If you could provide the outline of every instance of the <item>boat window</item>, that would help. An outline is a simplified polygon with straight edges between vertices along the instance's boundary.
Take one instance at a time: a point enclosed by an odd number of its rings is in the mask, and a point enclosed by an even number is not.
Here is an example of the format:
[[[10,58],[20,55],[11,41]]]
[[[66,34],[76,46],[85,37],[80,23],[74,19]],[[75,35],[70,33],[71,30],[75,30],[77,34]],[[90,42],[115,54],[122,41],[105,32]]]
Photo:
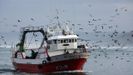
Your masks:
[[[57,40],[53,40],[54,44],[57,44]]]
[[[69,43],[69,41],[70,40],[66,39],[66,43]]]
[[[64,39],[64,43],[68,43],[68,39]]]
[[[58,40],[58,43],[61,43],[61,40]]]
[[[77,39],[75,39],[75,42],[77,42]]]
[[[74,42],[74,39],[72,39],[72,42]]]
[[[69,43],[71,43],[71,39],[69,39]]]
[[[61,43],[63,43],[63,40],[61,40]]]
[[[66,43],[66,39],[64,39],[64,43]]]

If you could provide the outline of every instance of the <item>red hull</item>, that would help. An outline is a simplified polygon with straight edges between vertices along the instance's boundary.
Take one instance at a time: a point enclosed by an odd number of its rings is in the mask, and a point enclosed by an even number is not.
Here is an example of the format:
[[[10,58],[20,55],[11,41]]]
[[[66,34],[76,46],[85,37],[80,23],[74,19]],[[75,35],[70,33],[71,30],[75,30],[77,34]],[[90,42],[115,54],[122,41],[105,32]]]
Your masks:
[[[64,71],[81,70],[83,69],[83,66],[86,61],[86,59],[84,58],[79,58],[81,59],[76,59],[61,61],[51,63],[43,64],[23,64],[13,63],[16,69],[16,70],[24,72],[39,73],[46,73],[51,72]]]

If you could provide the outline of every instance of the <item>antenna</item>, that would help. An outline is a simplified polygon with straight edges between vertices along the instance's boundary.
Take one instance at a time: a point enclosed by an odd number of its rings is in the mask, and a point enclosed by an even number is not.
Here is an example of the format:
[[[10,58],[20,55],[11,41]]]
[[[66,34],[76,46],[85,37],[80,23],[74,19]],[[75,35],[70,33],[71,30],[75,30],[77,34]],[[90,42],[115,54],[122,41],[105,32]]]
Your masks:
[[[57,15],[56,18],[58,23],[57,24],[59,27],[60,29],[61,27],[59,19],[59,12],[57,8],[56,10]]]

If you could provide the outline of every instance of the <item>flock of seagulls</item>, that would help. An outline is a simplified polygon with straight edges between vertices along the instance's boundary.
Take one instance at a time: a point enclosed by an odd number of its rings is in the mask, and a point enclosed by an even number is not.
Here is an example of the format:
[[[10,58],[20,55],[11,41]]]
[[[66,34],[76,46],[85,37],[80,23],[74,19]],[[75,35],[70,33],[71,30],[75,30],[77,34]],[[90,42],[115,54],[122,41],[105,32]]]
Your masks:
[[[96,34],[94,37],[99,37],[99,36],[103,38],[104,39],[99,39],[98,41],[92,40],[89,39],[89,36],[88,39],[87,39],[80,38],[81,41],[86,41],[88,47],[89,45],[89,48],[92,48],[92,51],[89,52],[92,52],[97,50],[99,50],[97,51],[102,50],[101,45],[98,44],[101,43],[101,44],[107,41],[103,40],[105,39],[108,40],[106,39],[110,40],[107,42],[110,42],[106,44],[107,46],[107,48],[115,47],[117,46],[122,48],[116,49],[113,51],[117,52],[122,51],[121,55],[123,56],[116,56],[115,59],[126,60],[126,62],[130,62],[132,61],[126,58],[124,58],[125,54],[128,58],[129,57],[132,55],[130,53],[126,53],[126,51],[121,50],[127,43],[127,47],[129,42],[130,43],[133,45],[133,30],[129,32],[127,32],[124,30],[121,32],[116,29],[119,29],[118,25],[111,25],[106,23],[102,23],[100,26],[99,24],[97,26],[96,22],[99,23],[99,21],[103,21],[102,20],[101,18],[96,19],[98,18],[93,18],[92,14],[90,17],[93,19],[89,19],[88,24],[88,29],[85,25],[85,27],[82,26],[82,24],[72,24],[73,27],[78,27],[79,25],[79,30],[83,32],[86,36],[89,35],[90,35],[90,33],[86,31],[84,32],[84,30],[91,30],[92,28],[93,33]],[[110,22],[113,22],[115,17],[120,16],[121,12],[127,12],[127,9],[124,7],[125,8],[115,9],[116,14],[110,17],[112,18],[108,21]],[[103,48],[107,50],[103,51],[99,51],[103,53],[105,54],[103,54],[105,58],[109,59],[112,58],[108,56],[111,54],[105,52],[108,51],[106,48]],[[102,54],[100,52],[98,55],[97,53],[94,57],[94,59],[98,59],[96,58],[101,57]],[[108,33],[110,32],[106,32],[106,30],[110,30],[112,32]],[[78,36],[82,36],[84,34],[78,34]],[[95,43],[90,43],[91,41],[95,41]],[[99,61],[95,60],[93,61],[96,63]],[[113,61],[112,63],[111,61],[112,66],[114,65]],[[102,64],[99,65],[103,66],[103,62]],[[97,48],[98,49],[93,49],[93,48]],[[91,5],[88,6],[91,7]]]
[[[6,41],[7,40],[5,35],[3,33],[2,35],[0,31],[0,48],[1,46],[4,47],[2,46],[6,47],[4,46],[9,45],[10,42]],[[19,25],[15,24],[11,26],[14,28],[18,28],[19,30]],[[6,22],[7,18],[3,18],[3,21],[0,21],[0,24],[3,24],[5,20]],[[21,23],[22,21],[23,20],[19,19],[18,18],[17,23]],[[34,18],[30,18],[31,21],[35,21],[35,19]],[[17,32],[14,30],[10,31],[13,32]],[[6,25],[5,24],[5,26],[6,26]]]
[[[116,43],[119,47],[120,46],[122,45],[122,46],[124,45],[120,43],[117,37],[119,37],[119,35],[124,35],[122,36],[126,35],[126,31],[123,31],[122,33],[116,30],[119,28],[118,25],[111,25],[106,23],[98,24],[95,23],[99,23],[99,21],[102,21],[102,18],[94,18],[92,15],[90,20],[89,18],[88,24],[88,28],[82,26],[82,24],[79,24],[75,25],[77,24],[72,24],[73,27],[77,27],[80,26],[79,29],[79,30],[83,31],[84,30],[91,30],[92,28],[93,33],[96,34],[95,37],[103,36],[103,38],[109,37],[108,38],[109,40],[110,38],[112,42],[114,42],[113,46],[115,46]],[[127,9],[124,7],[120,8],[116,8],[115,11],[116,13],[113,17],[114,18],[118,16],[120,16],[121,12],[127,12]],[[127,42],[131,42],[133,35],[132,31],[128,33],[131,33],[131,39],[130,36],[128,39],[127,37]],[[88,31],[83,32],[87,35],[91,35],[88,33]],[[88,7],[92,7],[92,5],[88,5]],[[113,22],[113,19],[111,19],[111,20],[108,21]],[[99,43],[102,43],[101,39]],[[106,46],[110,47],[112,46],[108,45]],[[113,33],[108,33],[110,31]],[[84,39],[85,41],[87,40],[85,39]],[[96,43],[98,42],[97,40]],[[110,17],[112,18],[112,16]],[[80,35],[79,33],[78,35]],[[83,40],[82,38],[81,40]],[[94,41],[93,39],[92,41]]]
[[[82,24],[74,24],[74,23],[70,25],[74,28],[79,28],[78,31],[79,29],[82,33],[83,31],[86,36],[91,34],[89,34],[89,29],[93,31],[92,32],[96,35],[93,37],[97,37],[108,38],[109,42],[111,42],[111,44],[107,44],[107,48],[109,48],[117,45],[118,46],[122,47],[126,45],[124,44],[126,42],[133,42],[133,31],[127,32],[131,34],[129,36],[128,38],[126,37],[126,41],[123,43],[120,43],[122,42],[118,39],[120,38],[119,36],[122,35],[123,35],[123,37],[122,36],[120,37],[122,38],[126,36],[125,35],[128,33],[125,31],[124,30],[121,32],[117,31],[118,27],[119,29],[118,25],[112,25],[105,23],[101,23],[104,20],[101,18],[94,18],[92,14],[89,14],[89,15],[91,19],[88,20],[88,24],[84,27],[83,28]],[[102,43],[104,42],[104,38],[103,40],[101,39],[100,39],[97,41],[88,39],[84,39],[82,38],[80,40],[82,41],[86,41],[88,46],[91,48],[95,48],[95,47],[99,49],[101,49],[101,45],[100,47],[99,43],[103,44]],[[114,11],[117,13],[112,16],[109,16],[112,18],[108,21],[110,22],[113,22],[113,18],[118,17],[116,16],[120,16],[121,12],[125,12],[129,11],[125,8],[116,8]],[[0,41],[1,41],[4,42],[2,43],[6,45],[9,43],[7,43],[5,38],[4,35],[0,34]],[[110,59],[110,57],[108,57],[108,53],[104,52],[106,51],[100,51],[104,53],[104,57],[108,59]],[[96,55],[95,54],[94,59],[98,59],[96,58],[101,57],[101,54],[100,53]],[[119,59],[122,60],[125,59],[118,56],[116,56],[115,59]],[[18,19],[17,22],[19,23],[23,22],[22,19]],[[16,25],[12,25],[12,27],[16,27],[16,28],[20,26]],[[30,18],[31,21],[35,21],[35,19],[34,18]],[[126,52],[122,52],[121,56],[122,54],[124,57],[125,53]],[[106,32],[106,30],[108,30],[112,32],[110,33]],[[88,7],[92,7],[92,5],[88,5]],[[78,37],[82,36],[82,34],[77,34],[80,36]],[[131,62],[131,60],[127,60],[127,62]],[[126,54],[127,56],[131,54],[129,53]],[[94,41],[96,42],[91,43],[89,42]],[[34,36],[38,37],[37,36],[37,35],[34,34]],[[117,48],[115,51],[119,51]],[[95,60],[95,63],[99,62]],[[100,23],[99,22],[102,24],[97,24],[95,23]],[[0,46],[1,45],[3,44],[0,42]],[[103,64],[99,64],[102,66],[103,66]],[[95,51],[94,49],[91,51]],[[112,66],[114,65],[112,62]],[[86,31],[83,30],[88,30]]]

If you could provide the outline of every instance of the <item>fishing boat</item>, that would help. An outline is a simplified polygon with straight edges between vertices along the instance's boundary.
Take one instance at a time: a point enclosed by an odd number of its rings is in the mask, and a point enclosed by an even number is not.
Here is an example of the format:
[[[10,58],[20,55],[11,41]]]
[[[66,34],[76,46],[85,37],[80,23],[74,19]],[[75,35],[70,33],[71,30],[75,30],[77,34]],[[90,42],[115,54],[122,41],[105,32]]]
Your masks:
[[[25,27],[21,28],[21,36],[20,41],[17,45],[16,43],[16,48],[12,50],[12,63],[15,69],[16,70],[21,72],[36,73],[52,73],[56,72],[73,71],[82,71],[83,69],[83,67],[89,56],[89,54],[87,50],[85,45],[80,44],[79,46],[78,43],[78,36],[71,30],[67,27],[65,26],[64,28],[62,27],[57,26],[44,28],[45,27],[36,27],[32,26],[30,27]],[[37,48],[33,48],[27,49],[24,47],[25,41],[27,34],[31,34],[29,33],[41,33],[43,37],[41,43],[41,45]],[[27,56],[26,51],[31,51],[31,56]]]

